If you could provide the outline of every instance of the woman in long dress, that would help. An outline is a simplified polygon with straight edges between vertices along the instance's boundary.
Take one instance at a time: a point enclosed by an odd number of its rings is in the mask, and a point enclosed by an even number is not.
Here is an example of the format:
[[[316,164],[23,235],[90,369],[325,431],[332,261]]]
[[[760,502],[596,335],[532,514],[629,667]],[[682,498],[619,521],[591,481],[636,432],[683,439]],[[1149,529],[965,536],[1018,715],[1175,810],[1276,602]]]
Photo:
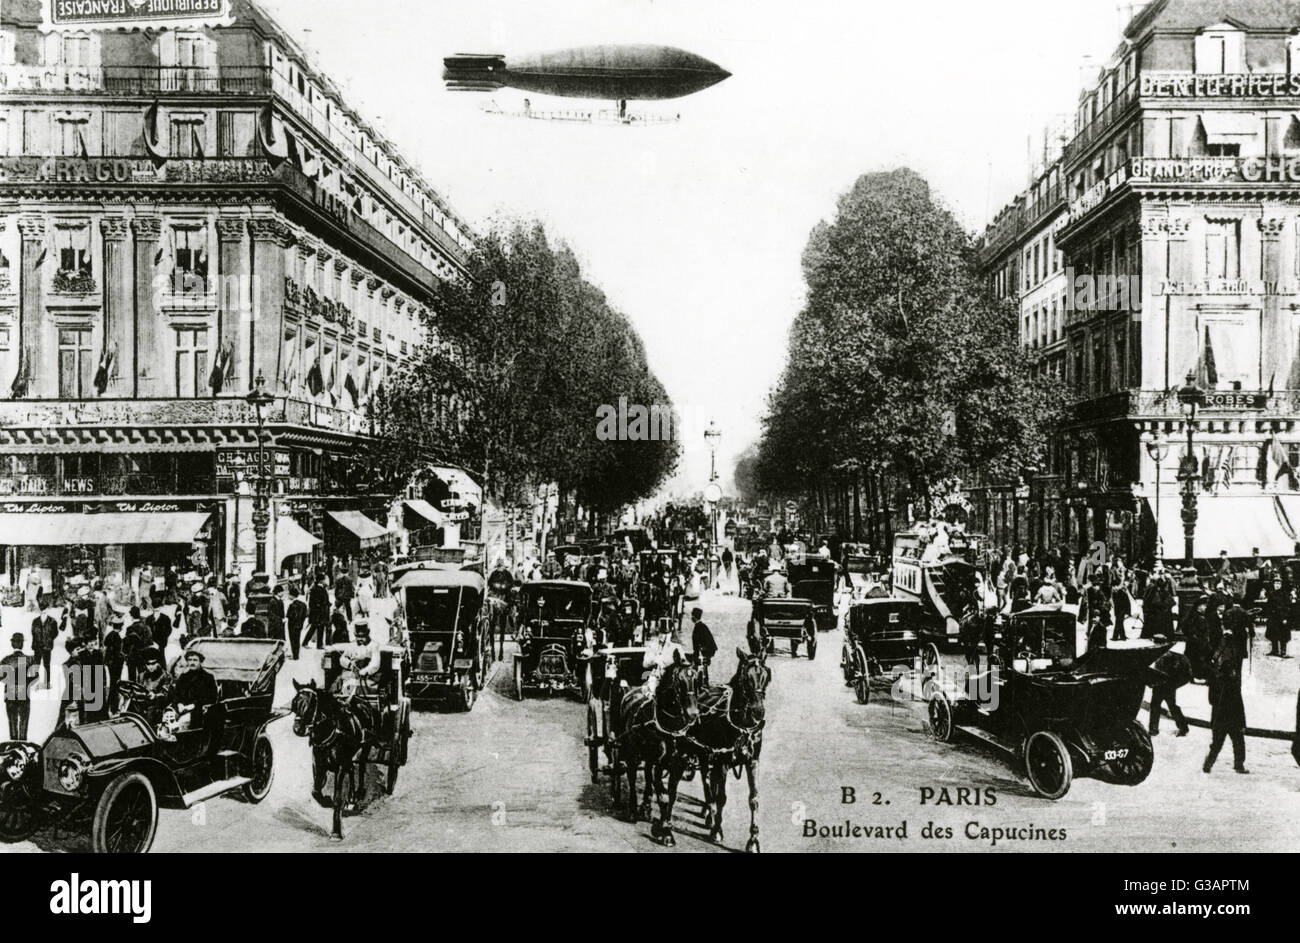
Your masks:
[[[357,581],[355,603],[358,613],[363,616],[369,616],[373,608],[373,603],[376,593],[375,580],[371,570],[367,569],[361,571]]]

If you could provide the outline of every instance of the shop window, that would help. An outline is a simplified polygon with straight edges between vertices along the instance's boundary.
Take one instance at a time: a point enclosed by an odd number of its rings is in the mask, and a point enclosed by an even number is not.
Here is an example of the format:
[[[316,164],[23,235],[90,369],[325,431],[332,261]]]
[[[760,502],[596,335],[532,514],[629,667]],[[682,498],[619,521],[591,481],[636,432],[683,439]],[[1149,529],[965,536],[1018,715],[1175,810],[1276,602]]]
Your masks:
[[[1240,220],[1207,220],[1206,243],[1206,277],[1210,279],[1238,279],[1240,271]]]
[[[176,387],[176,397],[182,399],[199,398],[207,395],[209,378],[208,371],[209,342],[207,329],[198,327],[176,328],[175,335],[175,360],[174,371]]]
[[[59,378],[59,396],[63,399],[89,399],[93,389],[93,377],[96,365],[93,356],[91,328],[63,328],[58,331]]]
[[[208,273],[208,242],[206,226],[177,226],[172,228],[173,272],[173,289],[178,293],[202,292],[206,290]]]

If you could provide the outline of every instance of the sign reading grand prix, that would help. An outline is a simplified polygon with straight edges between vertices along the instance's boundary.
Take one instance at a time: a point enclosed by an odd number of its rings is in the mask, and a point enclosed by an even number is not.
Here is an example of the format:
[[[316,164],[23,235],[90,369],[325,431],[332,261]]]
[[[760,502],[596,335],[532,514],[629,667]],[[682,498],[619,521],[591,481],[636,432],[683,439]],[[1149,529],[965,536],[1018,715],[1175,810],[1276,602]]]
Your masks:
[[[225,26],[231,23],[230,0],[45,0],[42,28],[47,31],[70,29],[98,29],[192,26]]]
[[[1257,183],[1300,183],[1300,156],[1290,155],[1248,157],[1155,158],[1137,157],[1130,159],[1129,177],[1136,182],[1234,182]]]

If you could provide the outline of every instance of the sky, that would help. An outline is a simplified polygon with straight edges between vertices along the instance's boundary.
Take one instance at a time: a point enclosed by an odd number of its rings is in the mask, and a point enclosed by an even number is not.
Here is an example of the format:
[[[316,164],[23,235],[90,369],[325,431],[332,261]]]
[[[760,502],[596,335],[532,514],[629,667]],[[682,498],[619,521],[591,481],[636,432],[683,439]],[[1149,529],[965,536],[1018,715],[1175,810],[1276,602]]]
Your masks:
[[[788,330],[804,299],[800,259],[809,234],[861,174],[907,165],[922,174],[967,228],[976,232],[1028,182],[1030,151],[1041,152],[1045,127],[1072,118],[1086,56],[1103,63],[1119,45],[1126,7],[1111,0],[935,0],[886,4],[865,0],[261,0],[264,6],[311,51],[317,64],[342,87],[351,105],[380,129],[473,226],[482,226],[499,213],[537,218],[577,253],[586,274],[629,317],[645,341],[649,359],[681,414],[682,461],[670,492],[697,493],[708,480],[710,456],[703,432],[712,419],[721,431],[718,468],[726,486],[737,455],[758,438],[769,391],[783,368]],[[593,43],[656,43],[678,46],[712,60],[734,75],[699,94],[670,102],[631,103],[634,110],[681,115],[678,123],[638,128],[534,121],[485,114],[487,96],[447,92],[441,81],[442,57],[459,52],[529,53]],[[533,109],[582,107],[582,103],[533,95]],[[524,94],[506,89],[493,97],[506,110],[519,107]]]

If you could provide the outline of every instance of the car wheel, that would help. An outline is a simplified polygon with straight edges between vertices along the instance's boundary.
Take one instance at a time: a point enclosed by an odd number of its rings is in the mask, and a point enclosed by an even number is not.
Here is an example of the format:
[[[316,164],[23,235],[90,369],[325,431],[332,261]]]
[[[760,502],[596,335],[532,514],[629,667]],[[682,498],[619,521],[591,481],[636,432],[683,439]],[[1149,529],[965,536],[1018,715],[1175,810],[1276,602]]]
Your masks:
[[[870,693],[870,675],[866,660],[860,649],[856,649],[854,655],[854,667],[855,675],[854,688],[858,704],[865,705],[869,703]]]
[[[25,784],[14,782],[7,782],[0,786],[0,843],[11,844],[26,841],[39,830],[41,824],[40,807],[30,789]]]
[[[952,707],[947,697],[941,692],[937,692],[929,698],[928,711],[928,717],[931,737],[939,742],[950,742],[952,738],[954,727]]]
[[[1069,790],[1073,776],[1072,761],[1064,741],[1055,732],[1039,730],[1033,733],[1027,739],[1024,749],[1024,761],[1027,775],[1034,789],[1046,798],[1055,800],[1064,796]]]
[[[242,795],[246,801],[256,804],[264,800],[269,794],[274,777],[274,754],[271,742],[265,734],[260,734],[254,744],[249,769],[250,782],[242,786]]]
[[[807,639],[807,654],[808,660],[812,661],[815,660],[817,649],[817,637],[814,635]]]
[[[151,847],[156,834],[158,819],[158,804],[154,787],[147,777],[139,772],[128,772],[115,777],[102,792],[94,810],[91,831],[91,842],[94,853],[147,853]]]
[[[461,677],[460,692],[460,697],[462,709],[466,712],[472,711],[477,695],[477,691],[472,677],[470,673],[466,673]]]
[[[517,657],[514,662],[514,683],[515,697],[517,701],[523,701],[524,697],[523,676],[522,664]]]
[[[1125,757],[1107,762],[1108,771],[1114,782],[1121,785],[1135,786],[1143,782],[1149,775],[1154,763],[1154,750],[1148,731],[1138,721],[1131,721],[1114,740],[1112,749],[1126,749],[1127,753]]]
[[[841,658],[841,665],[845,686],[852,687],[855,682],[855,678],[853,657],[847,645],[842,647]]]
[[[587,718],[587,738],[589,769],[592,783],[599,782],[600,762],[599,750],[600,744],[599,718],[601,706],[599,700],[593,699],[588,701]]]

